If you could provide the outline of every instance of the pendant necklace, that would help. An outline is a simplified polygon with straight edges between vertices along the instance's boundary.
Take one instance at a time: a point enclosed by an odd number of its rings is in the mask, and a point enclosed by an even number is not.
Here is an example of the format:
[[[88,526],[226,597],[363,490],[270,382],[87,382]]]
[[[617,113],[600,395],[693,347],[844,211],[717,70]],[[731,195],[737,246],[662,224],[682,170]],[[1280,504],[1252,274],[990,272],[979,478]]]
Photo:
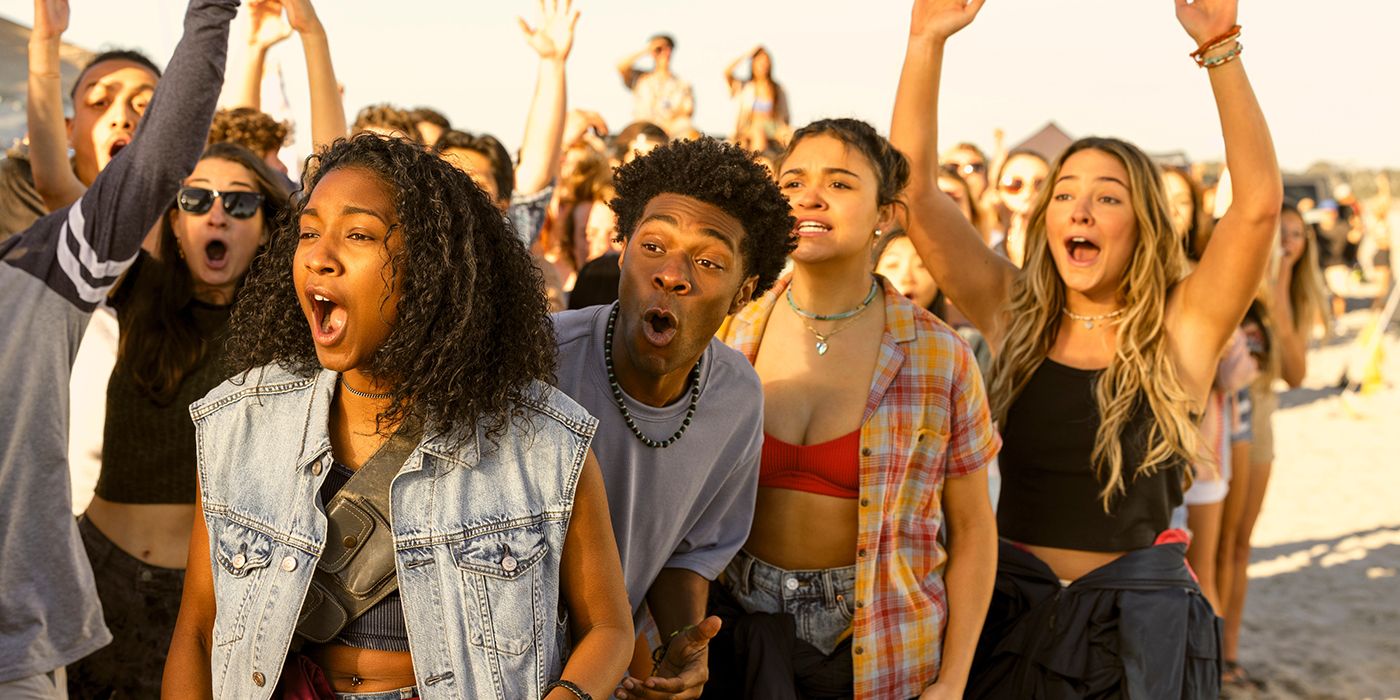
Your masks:
[[[785,296],[790,307],[799,317],[805,328],[816,338],[815,347],[818,355],[822,356],[826,354],[829,348],[829,339],[833,336],[851,326],[870,305],[874,299],[879,289],[878,282],[872,279],[871,287],[866,297],[858,306],[853,309],[835,314],[827,315],[813,313],[799,307],[793,298],[791,285],[787,288]],[[846,320],[846,322],[825,333],[818,332],[807,320],[828,321]]]
[[[1096,322],[1117,318],[1126,312],[1126,308],[1120,308],[1114,311],[1102,314],[1094,315],[1080,315],[1070,311],[1068,308],[1061,309],[1065,315],[1075,321],[1081,322],[1086,329],[1093,329]]]

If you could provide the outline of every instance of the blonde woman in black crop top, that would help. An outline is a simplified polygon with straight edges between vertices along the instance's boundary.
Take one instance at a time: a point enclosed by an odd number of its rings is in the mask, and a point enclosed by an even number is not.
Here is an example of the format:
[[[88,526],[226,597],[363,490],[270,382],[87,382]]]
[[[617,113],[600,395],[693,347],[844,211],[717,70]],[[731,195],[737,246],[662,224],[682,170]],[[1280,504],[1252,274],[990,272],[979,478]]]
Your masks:
[[[1176,13],[1215,96],[1235,198],[1195,271],[1186,275],[1184,255],[1172,229],[1159,170],[1139,148],[1117,139],[1081,138],[1057,159],[1031,214],[1024,269],[1019,270],[989,251],[949,198],[916,182],[937,173],[936,129],[931,129],[946,34],[939,31],[937,18],[968,11],[963,0],[922,0],[916,3],[913,32],[928,34],[927,52],[907,57],[895,109],[892,141],[912,159],[911,238],[941,288],[983,333],[997,354],[989,382],[993,414],[1004,428],[1003,478],[999,525],[1006,539],[998,574],[1062,583],[1109,577],[1115,586],[1144,573],[1142,558],[1166,566],[1153,544],[1168,525],[1168,506],[1178,505],[1189,459],[1197,453],[1196,415],[1207,397],[1220,351],[1246,311],[1265,269],[1282,198],[1280,176],[1269,132],[1244,69],[1236,21],[1238,0],[1176,0]],[[1093,65],[1066,65],[1058,76],[1079,100],[1113,99],[1111,94],[1094,95]],[[1010,607],[1028,615],[1038,611],[1036,592]],[[1125,626],[1121,642],[1132,643],[1134,631]],[[999,633],[990,618],[983,637]]]

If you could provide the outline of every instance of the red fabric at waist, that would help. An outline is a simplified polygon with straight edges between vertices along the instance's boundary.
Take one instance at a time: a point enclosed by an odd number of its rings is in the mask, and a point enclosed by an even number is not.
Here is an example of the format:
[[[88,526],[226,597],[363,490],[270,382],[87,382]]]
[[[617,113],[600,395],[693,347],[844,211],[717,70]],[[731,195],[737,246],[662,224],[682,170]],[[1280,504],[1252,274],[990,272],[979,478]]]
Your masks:
[[[859,451],[860,429],[827,442],[806,446],[792,445],[765,433],[760,466],[759,486],[792,490],[844,498],[857,498],[859,494]]]

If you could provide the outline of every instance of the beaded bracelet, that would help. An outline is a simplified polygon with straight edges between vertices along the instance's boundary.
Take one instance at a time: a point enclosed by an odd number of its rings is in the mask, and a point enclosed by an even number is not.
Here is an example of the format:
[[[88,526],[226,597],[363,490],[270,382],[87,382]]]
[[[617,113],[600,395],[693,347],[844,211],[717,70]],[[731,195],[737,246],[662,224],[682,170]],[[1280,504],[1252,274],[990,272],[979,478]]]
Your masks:
[[[1243,43],[1236,41],[1235,46],[1226,53],[1220,56],[1208,59],[1202,59],[1199,64],[1202,68],[1211,69],[1224,65],[1234,60],[1240,56],[1243,50]]]
[[[564,688],[570,692],[579,700],[592,700],[591,696],[574,683],[564,679],[560,679],[550,683],[544,690],[544,695],[547,696],[554,688]]]
[[[652,675],[655,675],[663,662],[671,644],[675,638],[679,635],[697,627],[697,624],[690,624],[672,632],[661,646],[656,647],[652,652],[652,658],[654,663]]]
[[[1193,51],[1189,56],[1199,63],[1201,62],[1205,54],[1215,48],[1222,46],[1232,40],[1238,39],[1242,29],[1240,25],[1236,24],[1224,33],[1205,42],[1201,43],[1197,50]]]

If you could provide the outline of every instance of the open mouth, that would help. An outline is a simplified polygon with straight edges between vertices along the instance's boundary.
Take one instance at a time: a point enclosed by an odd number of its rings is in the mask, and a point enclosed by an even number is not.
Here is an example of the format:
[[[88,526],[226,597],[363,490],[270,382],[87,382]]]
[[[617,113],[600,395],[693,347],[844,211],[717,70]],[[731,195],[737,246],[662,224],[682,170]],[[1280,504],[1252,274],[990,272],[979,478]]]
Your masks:
[[[1072,262],[1083,265],[1092,264],[1097,258],[1100,252],[1100,247],[1094,243],[1083,237],[1071,237],[1066,244],[1066,250],[1069,257]]]
[[[215,269],[222,269],[227,263],[227,258],[228,248],[225,242],[216,239],[208,243],[205,248],[206,261],[209,267]]]
[[[308,291],[307,294],[311,302],[313,338],[318,345],[333,345],[340,339],[343,334],[348,318],[348,313],[345,308],[329,297],[321,293]]]
[[[664,347],[672,341],[678,331],[678,322],[675,315],[668,311],[654,308],[644,313],[642,328],[648,342],[658,347]]]
[[[821,222],[809,220],[805,220],[798,223],[794,231],[800,236],[812,236],[824,234],[831,231],[831,227]]]
[[[130,143],[130,139],[127,137],[120,137],[112,143],[109,149],[109,157],[113,158]]]

